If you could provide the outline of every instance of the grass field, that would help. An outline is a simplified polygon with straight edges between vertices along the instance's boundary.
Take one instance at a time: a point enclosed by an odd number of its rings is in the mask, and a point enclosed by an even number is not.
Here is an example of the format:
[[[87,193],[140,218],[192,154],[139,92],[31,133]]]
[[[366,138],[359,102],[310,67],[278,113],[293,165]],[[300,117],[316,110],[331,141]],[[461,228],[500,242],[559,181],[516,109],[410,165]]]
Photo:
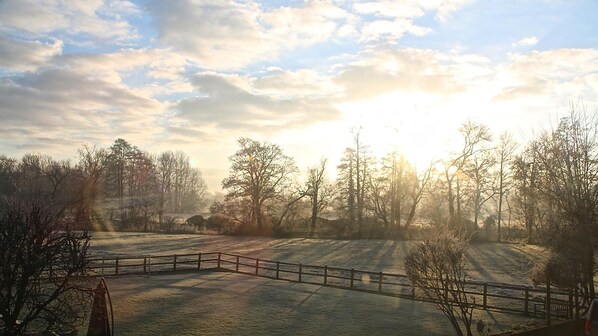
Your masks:
[[[145,276],[133,276],[111,277],[107,279],[115,309],[116,335],[370,335],[452,335],[452,327],[442,313],[432,304],[314,285],[295,283],[224,272],[193,272]],[[510,329],[513,324],[523,324],[530,319],[522,316],[477,310],[473,317],[483,319],[491,325],[494,333]]]
[[[193,272],[161,275],[111,277],[107,279],[115,306],[116,331],[118,335],[451,335],[452,329],[447,319],[433,304],[314,285],[296,283],[221,272]],[[356,240],[276,239],[270,238],[197,235],[176,235],[98,232],[93,235],[91,253],[97,256],[191,253],[217,251],[235,253],[266,259],[397,273],[403,273],[403,258],[413,242],[376,240]],[[529,274],[534,262],[543,255],[539,247],[508,244],[487,243],[470,245],[469,278],[495,282],[530,283]],[[525,323],[530,319],[522,316],[476,310],[475,317],[489,322],[494,332],[511,329],[512,325]]]
[[[245,237],[198,235],[172,235],[158,234],[97,232],[93,235],[91,251],[94,255],[136,255],[211,252],[217,251],[241,254],[257,258],[338,267],[352,268],[377,272],[403,273],[403,259],[414,242],[406,241],[371,240],[337,240],[296,238],[292,239],[279,239],[259,237]],[[528,245],[493,243],[471,244],[468,262],[468,278],[474,280],[522,284],[531,284],[530,273],[535,263],[543,254],[542,249],[536,246]]]

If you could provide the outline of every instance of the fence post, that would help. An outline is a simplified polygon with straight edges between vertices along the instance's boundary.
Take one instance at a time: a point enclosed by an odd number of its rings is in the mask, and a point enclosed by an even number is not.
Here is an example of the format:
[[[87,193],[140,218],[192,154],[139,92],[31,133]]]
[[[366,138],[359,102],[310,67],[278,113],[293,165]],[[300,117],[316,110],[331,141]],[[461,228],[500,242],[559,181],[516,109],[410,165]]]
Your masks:
[[[259,272],[259,259],[260,258],[256,259],[255,274],[257,276]]]
[[[352,267],[351,272],[350,287],[351,288],[355,287],[354,286],[354,270]]]
[[[280,263],[278,260],[276,263],[276,279],[279,279],[279,267]]]
[[[302,265],[300,262],[299,267],[298,282],[301,282],[302,280]]]
[[[546,313],[547,325],[551,325],[551,299],[550,286],[550,282],[547,282],[546,289]]]
[[[220,269],[221,261],[221,252],[218,252],[217,267],[219,269]]]
[[[569,303],[568,318],[572,318],[573,316],[573,296],[572,291],[573,290],[569,289],[569,296],[568,294]]]
[[[483,286],[483,309],[486,310],[487,308],[487,283],[484,283]]]
[[[324,268],[324,285],[327,285],[327,281],[328,271],[327,265],[325,265]]]
[[[198,260],[197,269],[200,270],[201,268],[201,252],[199,252],[198,255]]]
[[[524,301],[525,307],[525,313],[526,315],[529,314],[529,288],[527,285],[525,288],[525,297]]]
[[[382,279],[383,275],[382,272],[379,272],[378,277],[378,292],[382,292]]]
[[[235,271],[238,272],[239,272],[239,259],[240,259],[238,255],[236,257]]]
[[[118,275],[119,273],[118,268],[119,270],[119,259],[120,258],[116,257],[115,262],[115,275]]]
[[[579,296],[577,285],[575,288],[574,294],[575,292],[575,318],[579,318],[579,308],[578,310],[579,304],[579,299],[578,294]]]
[[[173,263],[173,271],[176,271],[177,263],[177,256],[175,253]]]
[[[143,272],[145,275],[146,271],[146,267],[147,259],[148,258],[144,257],[143,262]]]
[[[101,271],[101,275],[104,276],[104,272],[105,260],[103,255],[102,257],[102,264]]]

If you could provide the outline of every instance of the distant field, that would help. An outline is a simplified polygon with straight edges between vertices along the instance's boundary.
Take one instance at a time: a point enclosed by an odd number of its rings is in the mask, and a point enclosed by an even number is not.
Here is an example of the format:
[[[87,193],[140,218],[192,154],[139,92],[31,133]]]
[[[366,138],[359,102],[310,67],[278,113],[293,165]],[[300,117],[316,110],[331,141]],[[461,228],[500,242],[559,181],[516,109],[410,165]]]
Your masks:
[[[403,259],[413,242],[377,240],[337,240],[296,238],[290,239],[280,239],[257,237],[245,237],[198,235],[173,235],[145,233],[97,232],[93,234],[91,249],[92,253],[100,255],[135,255],[189,253],[220,251],[241,254],[263,259],[275,260],[317,265],[324,265],[394,273],[404,273]],[[521,284],[531,284],[530,272],[536,262],[543,254],[541,247],[528,245],[493,243],[471,244],[468,265],[468,279]]]

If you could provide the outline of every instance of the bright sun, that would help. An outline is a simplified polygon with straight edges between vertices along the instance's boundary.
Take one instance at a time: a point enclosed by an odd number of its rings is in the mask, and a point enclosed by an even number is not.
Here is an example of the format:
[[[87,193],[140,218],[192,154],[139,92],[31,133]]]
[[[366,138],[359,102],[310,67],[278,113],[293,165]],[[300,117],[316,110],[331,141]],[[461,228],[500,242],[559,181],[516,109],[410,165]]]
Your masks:
[[[408,94],[393,93],[365,101],[340,105],[339,109],[344,112],[346,125],[344,132],[348,132],[352,128],[361,126],[361,133],[364,143],[370,146],[371,151],[376,157],[380,158],[394,150],[404,154],[409,161],[420,171],[426,169],[431,162],[446,156],[449,146],[451,128],[446,126],[447,122],[443,121],[444,116],[438,114],[432,107],[435,103],[432,97],[421,94]],[[419,102],[430,102],[423,105]]]

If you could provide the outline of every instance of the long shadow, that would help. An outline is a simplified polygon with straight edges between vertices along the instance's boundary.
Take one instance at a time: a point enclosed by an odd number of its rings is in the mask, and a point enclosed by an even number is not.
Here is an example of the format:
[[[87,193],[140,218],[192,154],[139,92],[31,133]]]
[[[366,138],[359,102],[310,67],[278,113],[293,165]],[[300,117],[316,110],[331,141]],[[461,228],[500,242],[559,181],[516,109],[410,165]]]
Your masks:
[[[140,285],[141,290],[137,287],[137,295],[152,296],[152,299],[133,298],[133,301],[144,303],[134,308],[134,314],[120,315],[116,325],[116,334],[143,335],[176,335],[180,334],[191,335],[214,334],[234,335],[237,326],[241,323],[251,324],[253,320],[244,320],[243,316],[252,316],[254,307],[248,303],[248,299],[253,295],[257,288],[263,286],[268,280],[261,279],[245,278],[238,282],[233,273],[208,272],[199,273],[210,278],[205,281],[191,286],[188,282],[196,279],[200,274],[177,274],[177,277],[163,276],[157,276]],[[260,318],[264,319],[260,327],[264,327],[264,321],[268,321],[280,311],[276,301],[267,301],[268,305],[273,304],[270,313]],[[117,298],[134,291],[134,289],[123,292],[113,293]],[[230,315],[240,317],[235,319],[230,319]],[[266,292],[271,291],[267,288],[263,288]],[[268,334],[277,334],[270,331]]]
[[[486,270],[476,257],[471,255],[471,253],[469,253],[467,259],[468,263],[471,264],[476,272],[481,275],[482,279],[478,279],[478,280],[487,281],[493,281],[493,282],[497,280],[495,277]]]
[[[528,278],[530,270],[532,269],[538,257],[532,259],[530,254],[526,254],[519,250],[513,250],[510,245],[495,243],[490,243],[487,245],[482,245],[482,248],[477,249],[478,254],[483,256],[483,262],[493,269],[496,269],[500,275],[505,275],[511,278],[505,282],[510,282],[519,281],[523,279]]]

